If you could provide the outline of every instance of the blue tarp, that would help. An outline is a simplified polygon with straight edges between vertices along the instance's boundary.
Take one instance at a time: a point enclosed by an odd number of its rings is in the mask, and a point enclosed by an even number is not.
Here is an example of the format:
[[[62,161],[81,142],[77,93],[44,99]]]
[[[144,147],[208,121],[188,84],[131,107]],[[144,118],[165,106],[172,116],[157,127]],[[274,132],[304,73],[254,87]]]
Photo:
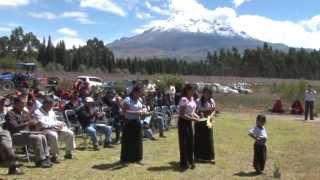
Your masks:
[[[10,81],[13,80],[14,76],[14,73],[8,72],[4,72],[6,73],[1,73],[0,76],[0,80],[6,80]]]

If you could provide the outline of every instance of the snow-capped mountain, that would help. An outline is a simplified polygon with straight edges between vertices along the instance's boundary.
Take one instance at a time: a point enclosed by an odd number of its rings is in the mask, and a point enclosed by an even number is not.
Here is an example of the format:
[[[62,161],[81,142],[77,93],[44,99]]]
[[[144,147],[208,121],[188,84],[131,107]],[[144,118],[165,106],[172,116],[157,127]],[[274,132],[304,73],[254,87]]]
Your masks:
[[[222,36],[233,37],[237,36],[245,38],[249,38],[249,36],[244,32],[240,31],[236,31],[232,26],[232,22],[228,19],[226,19],[222,17],[216,17],[210,20],[209,20],[205,18],[186,18],[182,15],[178,15],[170,18],[166,21],[152,28],[152,30],[157,31],[157,30],[162,31],[179,31],[183,32],[202,33],[213,34]]]
[[[148,28],[149,29],[138,35],[128,38],[122,38],[111,43],[109,46],[113,51],[117,57],[140,57],[144,58],[149,57],[172,57],[188,59],[202,59],[206,57],[207,53],[224,48],[228,48],[237,47],[240,51],[249,48],[255,48],[262,45],[264,43],[251,37],[244,32],[240,31],[233,27],[232,22],[229,18],[220,17],[218,16],[209,20],[211,18],[188,18],[183,15],[179,15],[170,18],[164,21],[159,21]],[[287,47],[283,45],[272,44],[277,48],[285,49]]]

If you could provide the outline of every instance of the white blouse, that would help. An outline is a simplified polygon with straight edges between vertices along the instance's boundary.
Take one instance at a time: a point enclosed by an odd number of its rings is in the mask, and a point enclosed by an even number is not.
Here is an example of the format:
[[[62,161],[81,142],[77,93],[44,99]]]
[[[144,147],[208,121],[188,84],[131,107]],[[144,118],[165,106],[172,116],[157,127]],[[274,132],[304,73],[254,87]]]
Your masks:
[[[198,99],[197,102],[197,107],[199,111],[207,111],[215,108],[216,106],[214,99],[210,98],[210,100],[204,103],[206,104],[202,105],[201,99]]]
[[[195,113],[197,105],[192,96],[191,100],[187,100],[189,99],[185,97],[182,97],[179,103],[180,109],[182,108],[180,107],[186,107],[185,113],[188,115],[192,116]]]
[[[138,100],[134,100],[130,97],[128,95],[128,98],[127,96],[123,102],[126,106],[127,105],[129,111],[141,111],[143,110],[143,106],[142,101],[140,98]],[[125,117],[130,120],[139,119],[140,119],[140,116],[136,114],[133,114],[124,112]]]

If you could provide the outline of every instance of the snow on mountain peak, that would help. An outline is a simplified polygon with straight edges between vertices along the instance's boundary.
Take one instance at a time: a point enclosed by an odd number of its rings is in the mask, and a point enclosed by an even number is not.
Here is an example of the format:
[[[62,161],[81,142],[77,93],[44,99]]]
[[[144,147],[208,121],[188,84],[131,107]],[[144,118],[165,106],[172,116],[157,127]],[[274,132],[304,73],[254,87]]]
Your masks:
[[[183,12],[178,12],[166,20],[160,20],[154,23],[154,25],[150,28],[153,31],[176,31],[196,33],[203,33],[214,34],[222,36],[227,36],[231,37],[238,36],[245,38],[248,38],[249,36],[243,32],[237,30],[232,26],[233,18],[237,16],[231,12],[226,13],[218,9],[214,12],[198,14],[192,14],[192,17],[189,13]]]

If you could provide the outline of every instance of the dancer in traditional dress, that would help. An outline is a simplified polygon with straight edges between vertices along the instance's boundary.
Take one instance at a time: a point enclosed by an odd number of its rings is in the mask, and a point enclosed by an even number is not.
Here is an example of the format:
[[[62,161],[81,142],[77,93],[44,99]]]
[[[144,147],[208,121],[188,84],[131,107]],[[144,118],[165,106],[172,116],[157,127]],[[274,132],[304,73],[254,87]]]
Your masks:
[[[196,103],[193,98],[194,91],[192,86],[188,84],[184,88],[183,92],[182,97],[179,104],[180,108],[179,112],[178,129],[179,138],[180,160],[180,165],[181,171],[187,170],[189,168],[193,169],[195,168],[194,157],[194,135],[192,125],[192,123],[198,121],[199,119],[195,112],[196,110]]]
[[[214,163],[215,163],[215,158],[213,132],[213,118],[215,111],[215,102],[212,97],[212,91],[208,88],[204,88],[202,94],[201,98],[197,101],[197,112],[201,119],[200,121],[195,123],[195,159],[201,161],[208,161]]]
[[[140,119],[150,114],[144,110],[141,97],[141,90],[139,86],[135,86],[130,93],[130,95],[124,100],[123,105],[123,110],[125,117],[124,127],[123,128],[121,152],[121,159],[120,157],[122,163],[141,163],[143,159],[143,144],[142,125]]]

